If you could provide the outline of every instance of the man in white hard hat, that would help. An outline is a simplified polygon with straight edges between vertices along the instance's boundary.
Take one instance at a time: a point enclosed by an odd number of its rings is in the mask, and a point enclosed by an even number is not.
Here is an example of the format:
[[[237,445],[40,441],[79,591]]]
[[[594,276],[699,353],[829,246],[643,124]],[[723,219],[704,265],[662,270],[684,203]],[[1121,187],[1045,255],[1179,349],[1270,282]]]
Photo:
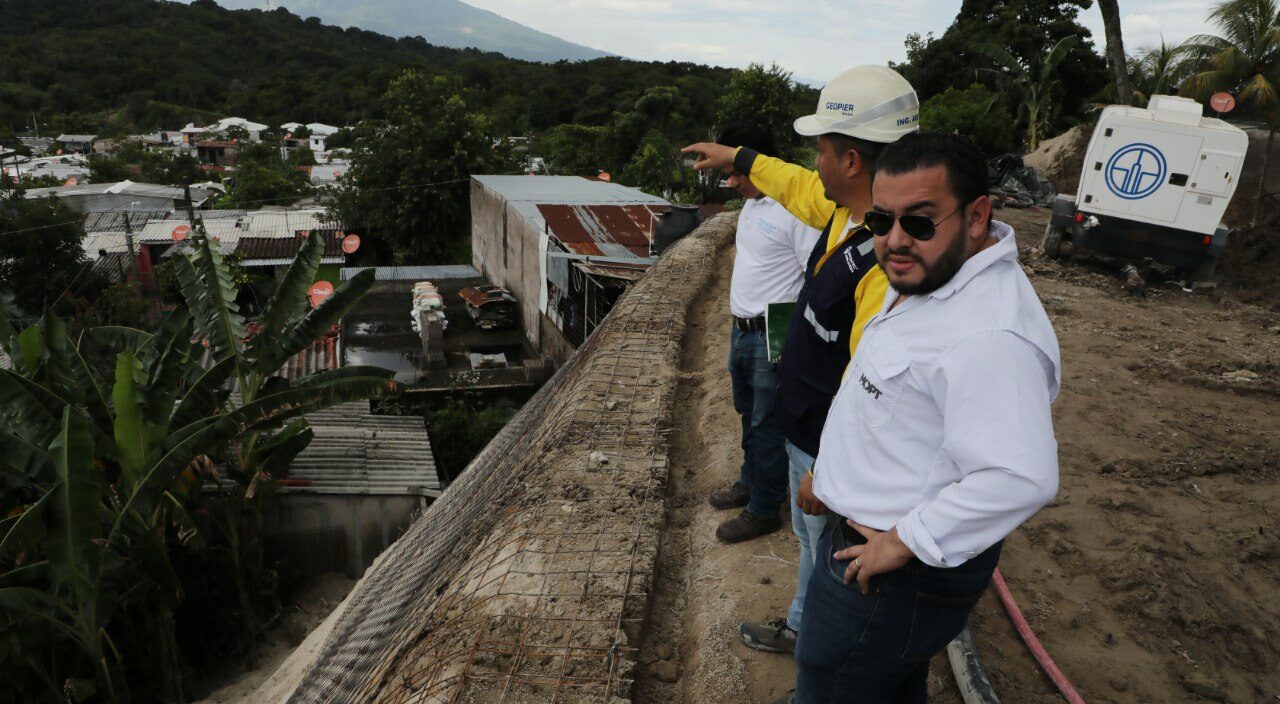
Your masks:
[[[817,557],[815,547],[826,522],[826,507],[812,495],[813,465],[818,452],[823,424],[842,375],[860,339],[862,328],[881,306],[888,286],[884,272],[877,266],[871,234],[862,226],[863,215],[871,208],[871,181],[875,159],[884,146],[918,129],[919,104],[914,89],[900,74],[883,66],[867,65],[851,69],[834,78],[821,92],[816,113],[797,119],[794,127],[799,134],[817,138],[816,172],[746,149],[702,142],[685,148],[684,153],[698,153],[697,169],[718,169],[748,176],[754,185],[808,225],[824,231],[811,254],[776,372],[778,381],[773,404],[774,417],[786,436],[792,503],[792,526],[801,544],[797,590],[786,618],[741,624],[738,634],[748,646],[768,652],[793,653],[804,608],[806,591]],[[744,520],[755,520],[747,511]]]

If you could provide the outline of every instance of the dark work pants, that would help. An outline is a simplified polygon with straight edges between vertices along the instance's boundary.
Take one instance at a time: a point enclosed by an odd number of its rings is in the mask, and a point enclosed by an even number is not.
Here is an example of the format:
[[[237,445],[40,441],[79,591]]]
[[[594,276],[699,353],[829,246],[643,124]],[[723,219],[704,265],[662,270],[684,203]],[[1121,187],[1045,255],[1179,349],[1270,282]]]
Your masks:
[[[816,565],[809,582],[796,651],[798,671],[795,704],[924,704],[927,700],[927,673],[930,659],[959,634],[973,608],[988,585],[999,558],[1001,542],[954,569],[933,568],[915,559],[896,571],[871,578],[871,593],[864,596],[856,580],[847,586],[842,578],[850,561],[834,559],[834,552],[866,541],[851,528],[842,531],[843,518],[832,517],[818,542]]]
[[[784,448],[785,438],[771,411],[776,383],[776,364],[769,362],[763,331],[743,332],[734,327],[732,331],[728,367],[732,381],[732,393],[734,406],[741,419],[742,432],[741,441],[744,457],[739,480],[752,489],[747,509],[758,516],[777,516],[788,491],[788,464]]]

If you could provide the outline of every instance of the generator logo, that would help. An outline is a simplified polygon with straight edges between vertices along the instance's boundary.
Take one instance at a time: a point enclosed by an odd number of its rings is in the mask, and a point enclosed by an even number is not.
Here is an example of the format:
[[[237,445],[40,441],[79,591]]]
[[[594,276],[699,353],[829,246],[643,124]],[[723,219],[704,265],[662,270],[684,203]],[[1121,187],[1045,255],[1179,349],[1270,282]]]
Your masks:
[[[1143,143],[1134,143],[1119,149],[1106,164],[1105,177],[1107,186],[1112,193],[1121,198],[1128,199],[1142,199],[1152,194],[1163,184],[1167,171],[1167,163],[1163,154],[1154,146]]]

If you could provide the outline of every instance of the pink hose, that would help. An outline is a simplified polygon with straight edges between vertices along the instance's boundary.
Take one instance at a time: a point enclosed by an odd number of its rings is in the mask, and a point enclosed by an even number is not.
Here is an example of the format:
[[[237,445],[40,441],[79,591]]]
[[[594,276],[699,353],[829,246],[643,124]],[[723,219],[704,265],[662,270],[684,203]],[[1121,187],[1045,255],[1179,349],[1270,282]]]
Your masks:
[[[994,572],[992,580],[1000,599],[1014,626],[1042,668],[1065,698],[1070,704],[1085,704],[1084,700],[1077,692],[1046,651],[1030,627],[1014,599],[998,567]]]

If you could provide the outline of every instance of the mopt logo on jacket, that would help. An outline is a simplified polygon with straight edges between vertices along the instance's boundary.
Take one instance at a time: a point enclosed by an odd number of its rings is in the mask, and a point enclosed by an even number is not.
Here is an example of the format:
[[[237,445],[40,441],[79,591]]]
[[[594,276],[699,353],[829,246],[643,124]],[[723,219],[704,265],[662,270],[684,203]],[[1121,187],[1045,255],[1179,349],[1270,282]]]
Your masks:
[[[865,391],[870,395],[874,396],[877,400],[882,396],[882,391],[878,389],[878,387],[867,379],[864,373],[860,378],[860,382]]]

